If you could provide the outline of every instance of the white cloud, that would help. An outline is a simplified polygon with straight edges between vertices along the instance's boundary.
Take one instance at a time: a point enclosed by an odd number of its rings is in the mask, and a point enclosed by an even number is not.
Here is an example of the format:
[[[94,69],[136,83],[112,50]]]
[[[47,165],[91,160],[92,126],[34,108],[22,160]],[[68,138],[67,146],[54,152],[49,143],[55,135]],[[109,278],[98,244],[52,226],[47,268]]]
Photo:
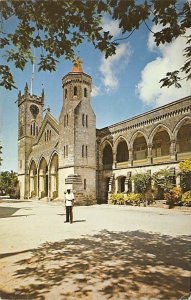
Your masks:
[[[137,91],[141,100],[146,104],[152,104],[156,106],[160,106],[191,94],[191,87],[190,82],[185,80],[181,81],[182,88],[176,88],[172,86],[168,88],[166,87],[160,88],[162,83],[159,83],[160,79],[165,77],[167,72],[177,70],[184,65],[184,61],[183,50],[186,46],[186,41],[187,41],[185,37],[180,37],[178,38],[170,44],[161,45],[157,48],[154,42],[153,36],[150,33],[148,40],[148,46],[149,50],[153,51],[157,50],[160,56],[146,65],[141,74],[141,79],[137,87]],[[155,25],[151,31],[157,31],[158,29]]]
[[[119,72],[123,70],[127,65],[132,52],[130,47],[128,43],[123,43],[116,47],[116,53],[106,59],[105,60],[104,54],[101,59],[101,64],[99,68],[99,70],[101,74],[100,78],[101,82],[100,86],[94,86],[92,92],[92,97],[95,97],[106,92],[108,93],[109,92],[113,90],[117,89],[119,84],[118,77]],[[103,31],[110,31],[111,34],[114,38],[121,34],[121,30],[119,27],[119,22],[114,20],[111,20],[104,16],[102,20],[102,25]]]
[[[109,19],[105,17],[101,20],[103,21],[102,25],[103,31],[108,32],[106,31],[110,31],[111,35],[114,37],[115,37],[120,34],[121,34],[121,29],[119,27],[119,22],[116,20],[117,21],[113,20],[109,20]]]
[[[101,91],[101,87],[99,86],[93,86],[92,88],[92,92],[91,96],[94,97],[98,96],[99,94],[100,96]]]
[[[106,59],[105,59],[104,55],[101,60],[101,64],[99,69],[101,73],[102,77],[101,79],[104,86],[107,92],[117,89],[119,84],[117,75],[121,72],[120,71],[124,69],[128,63],[129,62],[129,58],[132,52],[130,46],[127,44],[121,44],[117,46],[116,53],[116,54]]]

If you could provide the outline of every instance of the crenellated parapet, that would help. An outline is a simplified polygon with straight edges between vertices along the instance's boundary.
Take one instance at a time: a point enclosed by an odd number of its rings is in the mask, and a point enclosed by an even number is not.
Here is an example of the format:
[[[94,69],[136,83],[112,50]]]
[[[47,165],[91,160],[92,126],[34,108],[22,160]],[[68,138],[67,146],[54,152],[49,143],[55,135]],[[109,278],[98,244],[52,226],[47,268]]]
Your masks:
[[[44,105],[44,101],[45,97],[44,93],[44,89],[43,88],[40,96],[39,96],[32,94],[32,96],[29,92],[27,82],[24,89],[24,93],[22,95],[21,91],[19,91],[18,96],[18,106],[20,106],[24,101],[35,102],[33,103]]]

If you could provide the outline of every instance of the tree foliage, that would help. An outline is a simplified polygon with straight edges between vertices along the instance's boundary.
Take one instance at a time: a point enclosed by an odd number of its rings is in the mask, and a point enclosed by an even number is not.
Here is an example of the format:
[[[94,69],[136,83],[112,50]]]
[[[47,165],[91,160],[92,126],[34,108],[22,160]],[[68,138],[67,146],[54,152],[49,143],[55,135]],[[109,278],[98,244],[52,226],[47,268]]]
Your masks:
[[[136,188],[138,193],[141,193],[145,198],[145,194],[151,186],[151,178],[150,174],[146,173],[142,173],[144,174],[137,174],[132,177],[133,181],[134,180]]]
[[[152,177],[156,185],[160,187],[165,193],[167,193],[174,187],[173,180],[172,181],[173,177],[171,171],[168,169],[161,169],[160,171],[156,172],[152,175]]]
[[[185,192],[191,190],[191,159],[187,159],[187,160],[180,162],[179,165],[180,170],[181,174],[181,184],[183,188],[183,189]]]
[[[191,159],[188,159],[179,163],[179,166],[181,173],[186,173],[184,174],[189,173],[191,173]]]
[[[1,156],[2,152],[2,146],[0,144],[0,165],[1,167],[2,160],[3,160]]]
[[[13,172],[14,171],[8,172],[10,171],[3,171],[5,172],[1,172],[0,177],[0,194],[5,195],[9,195],[11,196],[16,194],[17,190],[18,182],[17,173]]]
[[[104,52],[106,58],[116,53],[116,48],[120,41],[129,38],[130,35],[142,25],[144,25],[150,30],[148,23],[160,25],[162,29],[153,33],[156,45],[167,43],[171,42],[178,37],[186,34],[186,30],[191,27],[191,15],[188,1],[170,0],[149,0],[145,1],[127,0],[50,0],[40,1],[36,0],[30,1],[27,0],[23,1],[10,0],[0,2],[1,20],[0,29],[1,33],[0,42],[0,49],[6,57],[6,65],[0,65],[0,85],[8,89],[15,87],[15,83],[10,66],[13,64],[17,68],[24,70],[25,66],[28,61],[33,61],[32,48],[41,49],[41,55],[38,64],[38,70],[51,71],[55,71],[58,61],[62,56],[66,59],[73,59],[76,47],[85,41],[89,41],[97,49]],[[163,86],[169,86],[173,84],[180,88],[181,73],[186,74],[186,80],[191,79],[191,36],[187,36],[187,47],[184,49],[185,63],[179,70],[175,70],[167,73],[166,77],[161,80]],[[122,35],[120,39],[115,39],[109,31],[103,31],[102,25],[101,21],[104,15],[108,15],[114,20],[118,20]],[[12,17],[16,26],[9,33],[7,24]]]

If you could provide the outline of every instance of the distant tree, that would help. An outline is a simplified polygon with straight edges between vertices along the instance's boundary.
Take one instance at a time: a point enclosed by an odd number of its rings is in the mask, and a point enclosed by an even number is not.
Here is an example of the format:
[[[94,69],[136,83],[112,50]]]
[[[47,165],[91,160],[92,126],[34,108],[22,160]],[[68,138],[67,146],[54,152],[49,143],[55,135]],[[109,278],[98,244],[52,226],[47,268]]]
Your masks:
[[[19,69],[24,70],[25,66],[28,61],[33,61],[32,48],[41,49],[41,55],[38,64],[38,70],[51,71],[55,71],[58,60],[62,56],[66,59],[73,59],[75,48],[84,41],[89,41],[97,49],[105,53],[106,58],[114,54],[116,50],[116,46],[123,40],[128,39],[134,31],[138,29],[143,24],[151,31],[149,25],[155,24],[159,25],[159,31],[153,33],[156,45],[169,43],[180,36],[187,38],[187,46],[184,50],[185,62],[181,68],[167,73],[165,78],[161,79],[162,86],[170,86],[174,83],[176,87],[181,87],[180,80],[184,79],[188,80],[191,79],[191,35],[186,35],[187,29],[191,27],[191,12],[188,0],[149,0],[145,1],[127,0],[53,0],[40,1],[36,0],[30,1],[9,0],[0,2],[1,19],[0,26],[0,47],[3,53],[6,58],[7,64],[0,66],[0,85],[8,89],[15,87],[15,82],[10,67],[12,62]],[[103,31],[101,22],[104,15],[108,15],[114,20],[118,20],[122,34],[121,38],[115,39],[109,31]],[[14,26],[9,33],[7,23],[12,19]],[[181,73],[185,75],[181,79]]]
[[[12,172],[6,171],[0,173],[0,194],[5,195],[16,196],[17,192],[18,182],[17,173],[12,171],[10,171]]]
[[[1,156],[2,152],[2,146],[0,144],[0,165],[1,167],[2,160],[3,160]]]

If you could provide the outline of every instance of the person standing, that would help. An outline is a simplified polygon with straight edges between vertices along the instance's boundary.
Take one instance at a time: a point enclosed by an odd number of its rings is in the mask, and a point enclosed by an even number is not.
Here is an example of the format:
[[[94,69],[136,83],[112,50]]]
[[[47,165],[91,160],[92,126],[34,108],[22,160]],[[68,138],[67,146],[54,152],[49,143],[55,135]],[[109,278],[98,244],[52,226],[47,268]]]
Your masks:
[[[73,209],[74,199],[74,195],[72,191],[70,190],[72,189],[67,189],[67,191],[65,197],[66,214],[66,221],[64,222],[68,222],[73,223]]]

